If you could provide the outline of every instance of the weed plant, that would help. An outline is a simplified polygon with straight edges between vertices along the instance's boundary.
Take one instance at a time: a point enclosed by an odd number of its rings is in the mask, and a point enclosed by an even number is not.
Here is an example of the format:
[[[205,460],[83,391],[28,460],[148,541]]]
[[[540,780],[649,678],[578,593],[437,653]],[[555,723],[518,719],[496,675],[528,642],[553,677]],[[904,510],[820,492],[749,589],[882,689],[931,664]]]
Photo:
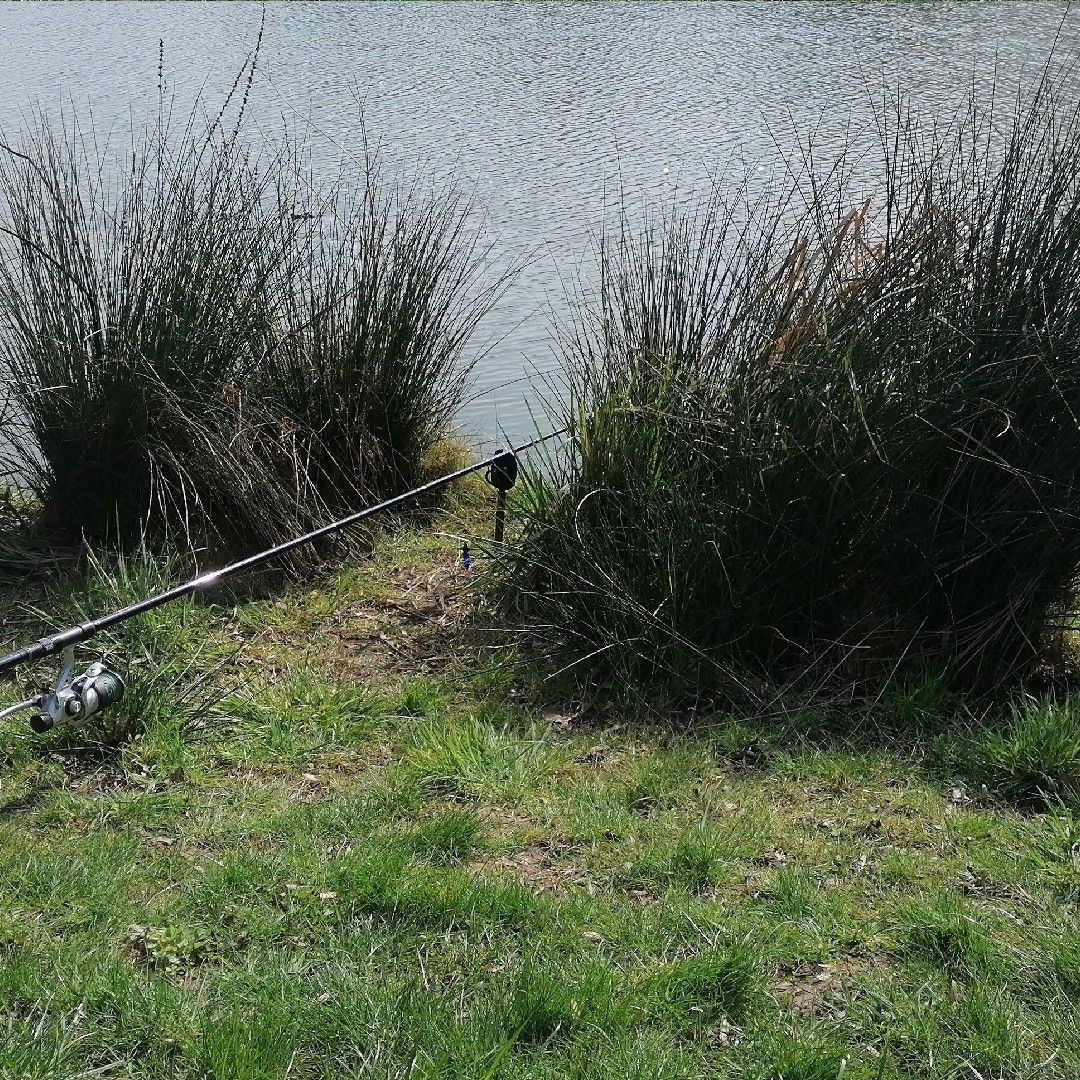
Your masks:
[[[952,759],[967,780],[1015,803],[1036,807],[1062,800],[1075,802],[1080,795],[1080,715],[1075,697],[1047,695],[1040,698],[1021,698],[1010,703],[1002,716],[996,713],[972,723],[968,730],[945,738],[948,745],[945,756]]]
[[[263,539],[291,515],[288,480],[260,450],[272,444],[262,420],[243,407],[243,383],[272,340],[271,316],[290,253],[275,206],[276,165],[258,161],[237,142],[191,126],[176,132],[165,122],[135,139],[122,162],[98,153],[92,132],[42,121],[21,150],[0,151],[0,182],[8,240],[0,262],[0,306],[5,322],[0,348],[16,417],[8,438],[11,464],[44,509],[50,523],[72,539],[136,541],[145,530],[183,535],[211,522],[231,539],[254,534]]]
[[[859,683],[886,680],[902,668],[941,671],[946,684],[993,685],[1028,669],[1039,653],[1047,617],[1069,602],[1080,558],[1077,343],[1080,326],[1080,115],[1059,100],[1051,79],[1018,105],[1011,129],[973,103],[950,127],[930,129],[901,111],[881,121],[882,162],[876,185],[855,185],[853,164],[843,159],[825,177],[808,167],[796,183],[761,194],[715,195],[694,211],[671,210],[601,238],[598,291],[583,297],[560,342],[567,394],[552,409],[551,423],[569,428],[568,444],[521,489],[522,528],[502,559],[509,597],[583,674],[757,701],[778,676]]]

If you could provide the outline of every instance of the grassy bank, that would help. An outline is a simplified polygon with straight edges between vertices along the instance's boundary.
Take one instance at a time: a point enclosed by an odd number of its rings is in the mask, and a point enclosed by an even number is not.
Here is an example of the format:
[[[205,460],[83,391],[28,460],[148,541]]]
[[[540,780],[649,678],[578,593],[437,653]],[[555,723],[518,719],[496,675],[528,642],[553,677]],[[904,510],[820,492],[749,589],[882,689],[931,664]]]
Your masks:
[[[297,566],[139,616],[95,641],[128,679],[127,698],[92,726],[32,736],[21,717],[0,721],[0,1080],[417,1077],[712,1077],[736,1080],[1073,1080],[1080,1072],[1080,699],[1074,691],[1080,449],[1080,113],[1060,111],[1048,90],[1004,137],[978,112],[952,130],[892,132],[878,205],[850,198],[845,162],[795,215],[796,192],[713,200],[609,236],[600,253],[599,288],[562,337],[567,394],[552,413],[568,440],[514,492],[512,529],[491,578],[461,568],[452,529],[471,537],[490,529],[491,493],[474,477],[435,512],[372,537],[373,555],[305,586]],[[0,149],[0,183],[12,224],[0,269],[0,361],[15,374],[0,414],[16,433],[0,467],[30,487],[0,501],[1,644],[21,642],[155,593],[230,545],[248,550],[433,473],[468,375],[467,343],[500,284],[483,284],[485,257],[460,198],[381,188],[375,169],[344,193],[312,192],[291,160],[253,156],[219,115],[209,132],[150,133],[113,189],[81,140],[43,130],[30,155]],[[34,544],[51,531],[93,547],[45,577]]]
[[[898,690],[873,709],[650,717],[635,700],[596,712],[560,695],[503,637],[467,628],[491,623],[456,562],[455,542],[407,530],[322,588],[174,606],[147,618],[121,647],[134,692],[116,720],[126,737],[97,744],[79,730],[37,739],[15,720],[0,729],[0,1076],[13,1078],[526,1077],[734,1077],[758,1080],[1071,1079],[1080,1072],[1077,1006],[1080,1001],[1080,816],[1067,801],[1034,812],[1002,798],[1023,754],[998,752],[955,702],[925,683]],[[103,605],[150,585],[151,569],[102,562],[83,585],[67,580],[45,604]],[[1049,704],[1056,732],[1078,731],[1075,705]]]

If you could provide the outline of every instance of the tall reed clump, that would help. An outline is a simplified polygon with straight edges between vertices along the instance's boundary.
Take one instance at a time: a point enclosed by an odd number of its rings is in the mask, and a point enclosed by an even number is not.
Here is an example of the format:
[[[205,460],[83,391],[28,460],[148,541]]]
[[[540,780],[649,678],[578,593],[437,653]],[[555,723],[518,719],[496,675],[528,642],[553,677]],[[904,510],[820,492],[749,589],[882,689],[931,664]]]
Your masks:
[[[20,150],[0,149],[0,180],[6,245],[0,263],[0,350],[17,421],[9,439],[14,467],[53,523],[73,538],[134,540],[145,531],[181,534],[216,529],[231,539],[264,536],[295,516],[277,463],[258,451],[267,443],[264,420],[243,409],[245,382],[272,344],[272,316],[285,282],[290,248],[277,203],[278,163],[257,160],[240,142],[211,129],[153,127],[121,156],[99,153],[93,135],[73,124],[60,128],[43,121]]]
[[[508,276],[488,276],[488,251],[471,222],[471,205],[452,185],[439,189],[385,181],[374,153],[365,157],[362,183],[333,192],[304,238],[281,321],[281,339],[260,366],[258,398],[285,421],[294,436],[309,484],[335,511],[413,486],[422,479],[424,457],[448,432],[465,395],[472,366],[464,352],[478,325],[502,290]]]
[[[334,192],[312,184],[304,166],[305,148],[290,137],[271,155],[257,153],[219,118],[211,124],[154,125],[122,155],[99,151],[93,132],[43,123],[22,148],[0,148],[1,259],[0,263],[0,369],[14,418],[3,455],[53,523],[72,538],[136,544],[146,535],[250,551],[310,528],[334,511],[396,492],[417,477],[423,455],[446,434],[471,369],[462,352],[499,287],[485,284],[486,258],[466,205],[452,189],[399,191],[382,184],[373,163]]]
[[[21,490],[16,473],[0,465],[0,577],[11,574],[20,575],[25,572],[46,568],[50,561],[48,556],[43,556],[34,540],[32,528],[33,516],[25,495]],[[11,404],[0,397],[0,453],[2,453],[5,434],[13,428]]]
[[[589,672],[760,698],[768,681],[797,672],[817,680],[879,678],[907,663],[932,664],[971,684],[996,683],[1032,664],[1047,615],[1070,598],[1080,554],[1080,116],[1057,102],[1049,83],[1021,107],[1004,135],[975,105],[951,129],[928,131],[909,119],[883,125],[884,168],[877,184],[855,197],[843,161],[800,205],[794,190],[757,199],[714,197],[694,214],[672,213],[604,239],[598,294],[563,335],[566,393],[552,420],[569,428],[569,445],[522,489],[523,528],[504,554],[506,595]]]

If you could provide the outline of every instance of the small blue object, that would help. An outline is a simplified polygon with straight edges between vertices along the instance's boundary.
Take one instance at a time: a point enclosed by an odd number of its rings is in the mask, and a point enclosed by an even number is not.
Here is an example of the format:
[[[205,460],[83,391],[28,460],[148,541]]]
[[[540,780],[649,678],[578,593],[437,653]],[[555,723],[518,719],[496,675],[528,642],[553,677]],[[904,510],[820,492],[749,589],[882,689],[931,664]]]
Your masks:
[[[461,561],[462,565],[465,570],[471,570],[473,563],[473,557],[472,557],[467,543],[464,543],[461,552]]]

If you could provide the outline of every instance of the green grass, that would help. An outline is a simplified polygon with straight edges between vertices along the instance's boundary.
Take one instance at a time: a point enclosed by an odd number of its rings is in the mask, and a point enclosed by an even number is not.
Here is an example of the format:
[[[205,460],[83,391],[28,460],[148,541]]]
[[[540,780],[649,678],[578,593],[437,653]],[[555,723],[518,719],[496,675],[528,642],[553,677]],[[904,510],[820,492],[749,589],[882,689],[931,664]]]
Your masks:
[[[559,697],[521,653],[497,649],[465,627],[470,606],[452,542],[407,530],[324,586],[184,602],[102,643],[137,691],[112,727],[32,737],[20,720],[4,721],[0,737],[0,1078],[468,1077],[733,1078],[752,1080],[1072,1079],[1080,1072],[1079,999],[1080,810],[1068,789],[1035,807],[1001,777],[1000,755],[971,751],[972,726],[953,701],[917,684],[839,721],[803,708],[780,714],[644,714],[633,702],[585,712]],[[70,615],[140,593],[164,573],[148,559],[101,560],[35,605]],[[168,710],[155,687],[198,676],[202,711]],[[1072,709],[1065,694],[1016,705],[1007,717]],[[39,626],[11,605],[5,633],[22,638]]]
[[[1058,700],[1051,696],[1020,701],[1012,705],[1006,716],[995,715],[971,725],[970,731],[960,735],[956,747],[957,760],[966,767],[974,780],[1015,801],[1037,805],[1076,795],[1080,790],[1080,716],[1075,699]]]

